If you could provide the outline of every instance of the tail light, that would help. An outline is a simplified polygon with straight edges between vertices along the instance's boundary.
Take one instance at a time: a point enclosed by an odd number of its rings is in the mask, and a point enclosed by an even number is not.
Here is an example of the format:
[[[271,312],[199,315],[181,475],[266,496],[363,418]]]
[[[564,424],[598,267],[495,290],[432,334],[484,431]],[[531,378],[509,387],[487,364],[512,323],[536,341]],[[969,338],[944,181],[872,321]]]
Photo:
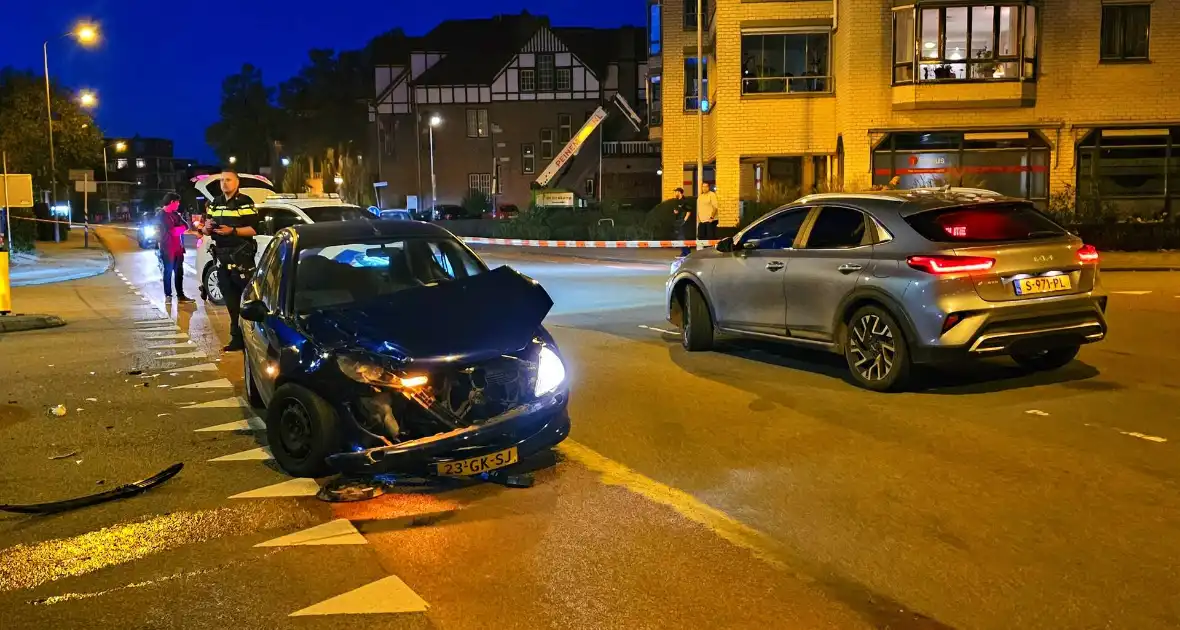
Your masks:
[[[964,319],[964,314],[956,312],[948,314],[945,319],[942,328],[942,332],[944,334],[950,330]]]
[[[1099,260],[1099,252],[1094,246],[1086,244],[1081,247],[1076,253],[1078,261],[1085,264],[1092,263],[1097,263]]]
[[[967,256],[910,256],[906,261],[909,266],[920,271],[937,275],[986,271],[991,269],[995,263],[994,259],[985,257]]]

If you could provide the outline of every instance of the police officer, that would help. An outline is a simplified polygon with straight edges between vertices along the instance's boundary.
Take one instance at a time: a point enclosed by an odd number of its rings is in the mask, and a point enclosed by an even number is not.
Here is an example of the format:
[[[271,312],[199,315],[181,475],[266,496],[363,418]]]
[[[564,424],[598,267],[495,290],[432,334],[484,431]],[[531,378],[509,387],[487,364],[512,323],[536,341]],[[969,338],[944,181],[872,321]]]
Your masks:
[[[230,169],[224,169],[220,183],[222,193],[209,204],[207,216],[203,231],[213,239],[213,252],[218,268],[218,285],[226,302],[231,321],[231,336],[229,344],[223,348],[223,352],[241,351],[244,347],[239,320],[242,294],[255,266],[256,243],[254,238],[259,220],[253,201],[239,191],[239,179],[237,173]]]

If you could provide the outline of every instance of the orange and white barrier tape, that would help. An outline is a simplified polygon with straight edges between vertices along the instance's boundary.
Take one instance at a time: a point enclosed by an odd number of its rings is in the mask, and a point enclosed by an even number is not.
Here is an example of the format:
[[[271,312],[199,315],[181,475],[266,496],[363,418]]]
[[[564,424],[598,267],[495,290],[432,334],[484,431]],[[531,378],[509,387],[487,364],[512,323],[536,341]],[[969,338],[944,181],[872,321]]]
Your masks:
[[[509,239],[474,237],[460,237],[462,241],[470,245],[494,245],[532,247],[591,248],[606,248],[610,249],[635,248],[646,249],[675,248],[703,246],[715,246],[718,240],[661,240],[639,241],[602,241],[580,240],[547,240]]]

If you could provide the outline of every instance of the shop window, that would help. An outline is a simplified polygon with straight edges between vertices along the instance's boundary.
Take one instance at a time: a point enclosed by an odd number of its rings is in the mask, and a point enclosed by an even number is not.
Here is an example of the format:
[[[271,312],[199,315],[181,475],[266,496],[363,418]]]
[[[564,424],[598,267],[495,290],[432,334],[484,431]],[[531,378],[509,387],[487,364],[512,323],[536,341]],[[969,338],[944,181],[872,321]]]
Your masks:
[[[707,59],[702,59],[702,68],[703,86],[698,86],[697,81],[697,63],[698,59],[695,57],[687,57],[684,62],[685,94],[684,109],[687,111],[696,111],[699,106],[699,97],[701,94],[708,95],[708,66]],[[698,87],[703,87],[703,89],[698,89]]]
[[[950,186],[988,189],[1009,196],[1043,202],[1048,196],[1049,151],[1047,143],[1035,132],[1021,131],[1017,132],[941,133],[905,133],[889,134],[877,147],[873,155],[873,184],[886,185],[895,178],[899,189]]]
[[[1121,213],[1155,219],[1170,206],[1170,198],[1177,196],[1173,192],[1180,183],[1180,128],[1166,129],[1108,129],[1091,132],[1079,145],[1077,151],[1077,208],[1082,209],[1099,209],[1113,204]]]
[[[1102,7],[1101,37],[1101,61],[1141,61],[1149,59],[1150,4],[1109,4]]]
[[[1034,77],[1037,46],[1036,8],[1030,5],[996,5],[944,6],[921,4],[916,8],[901,9],[894,12],[893,83],[978,80],[983,81],[1030,79]]]
[[[829,92],[831,88],[829,57],[830,43],[830,33],[762,34],[742,35],[742,90],[744,94],[769,93]]]

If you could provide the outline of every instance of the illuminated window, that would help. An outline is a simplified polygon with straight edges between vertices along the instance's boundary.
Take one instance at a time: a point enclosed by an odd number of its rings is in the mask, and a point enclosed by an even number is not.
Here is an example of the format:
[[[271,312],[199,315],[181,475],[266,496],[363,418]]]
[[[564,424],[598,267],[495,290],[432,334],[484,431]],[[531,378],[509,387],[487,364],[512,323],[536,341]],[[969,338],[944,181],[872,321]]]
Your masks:
[[[1003,5],[988,4],[948,6],[920,3],[917,8],[900,9],[893,12],[893,83],[970,80],[982,81],[1034,79],[1035,75],[1037,20],[1036,6],[1023,4]]]
[[[120,158],[116,160],[116,169],[125,169],[128,165],[128,160],[125,158]]]
[[[763,93],[829,92],[831,88],[829,61],[830,33],[757,34],[743,35],[741,40],[743,65],[742,74],[742,90],[744,94]]]
[[[142,158],[137,158],[136,161],[136,167],[142,169],[146,167],[146,163],[144,159]]]
[[[531,143],[525,143],[521,145],[522,159],[522,172],[525,174],[531,174],[535,172],[535,161],[536,159],[534,145]]]

